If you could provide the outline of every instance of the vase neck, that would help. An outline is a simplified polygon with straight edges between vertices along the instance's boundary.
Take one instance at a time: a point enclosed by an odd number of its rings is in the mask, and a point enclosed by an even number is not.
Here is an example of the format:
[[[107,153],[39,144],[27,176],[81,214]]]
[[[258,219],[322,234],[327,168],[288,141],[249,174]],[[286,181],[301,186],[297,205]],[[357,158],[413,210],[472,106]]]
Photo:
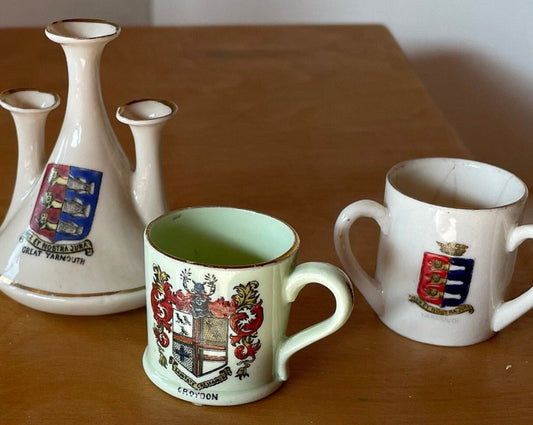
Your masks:
[[[89,44],[91,45],[78,44],[72,45],[62,45],[66,57],[68,72],[68,90],[66,110],[65,115],[69,117],[77,116],[81,119],[86,117],[108,121],[103,102],[100,81],[100,65],[101,57],[105,44],[101,45]]]
[[[113,134],[103,101],[100,83],[100,66],[101,58],[105,45],[119,35],[121,28],[114,24],[98,20],[66,20],[52,23],[46,29],[45,34],[51,40],[61,45],[66,57],[68,72],[68,91],[64,125],[69,121],[69,128],[83,127],[87,124],[94,128],[99,128],[109,134]]]

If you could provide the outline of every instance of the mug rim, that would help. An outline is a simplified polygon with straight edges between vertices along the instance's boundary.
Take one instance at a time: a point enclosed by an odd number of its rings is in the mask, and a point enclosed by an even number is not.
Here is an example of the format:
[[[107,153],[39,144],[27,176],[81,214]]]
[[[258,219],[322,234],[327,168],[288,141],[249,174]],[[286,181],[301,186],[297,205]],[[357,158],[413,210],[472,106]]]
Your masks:
[[[487,163],[470,159],[451,157],[424,157],[409,159],[396,164],[386,173],[386,184],[395,190],[399,194],[406,198],[418,203],[444,209],[460,211],[492,211],[507,208],[525,201],[528,197],[528,188],[524,181],[513,173],[503,168]],[[518,183],[522,189],[522,194],[512,201],[487,207],[456,207],[443,205],[436,203],[425,201],[408,193],[404,190],[400,189],[393,181],[392,177],[398,170],[411,164],[424,162],[428,163],[433,162],[444,162],[459,163],[463,165],[473,165],[490,169],[507,175]]]
[[[298,251],[300,244],[300,239],[298,234],[293,227],[286,222],[271,215],[253,210],[243,208],[227,206],[193,206],[169,211],[162,214],[150,221],[146,226],[144,233],[145,238],[149,245],[158,253],[168,258],[192,265],[201,266],[208,268],[227,269],[240,270],[261,267],[272,264],[276,264],[292,256]],[[160,220],[171,215],[186,211],[197,210],[208,210],[206,209],[230,210],[243,212],[262,216],[278,222],[287,228],[292,232],[294,239],[290,247],[281,254],[274,258],[267,261],[248,264],[236,265],[226,265],[195,261],[174,255],[159,248],[154,242],[150,234],[152,227]]]

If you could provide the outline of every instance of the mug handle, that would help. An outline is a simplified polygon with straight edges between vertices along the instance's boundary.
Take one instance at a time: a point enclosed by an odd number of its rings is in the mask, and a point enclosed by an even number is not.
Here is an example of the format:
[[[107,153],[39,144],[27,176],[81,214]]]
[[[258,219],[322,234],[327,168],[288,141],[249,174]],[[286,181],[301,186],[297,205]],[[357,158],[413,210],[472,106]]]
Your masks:
[[[349,236],[350,229],[356,220],[363,217],[370,218],[376,221],[380,228],[383,234],[388,234],[390,223],[390,214],[388,209],[382,205],[372,200],[361,200],[353,203],[344,208],[339,215],[335,224],[334,233],[334,241],[337,254],[344,268],[350,277],[354,285],[358,288],[375,312],[379,315],[383,314],[384,305],[382,289],[381,283],[367,274],[356,259],[351,248]]]
[[[288,360],[294,353],[315,342],[331,334],[337,330],[347,321],[353,308],[353,294],[348,276],[339,268],[327,263],[309,262],[297,266],[288,279],[283,292],[284,302],[291,303],[295,300],[299,292],[308,284],[314,282],[321,284],[332,292],[336,302],[335,312],[328,318],[318,323],[308,327],[289,337],[282,342],[278,351],[277,368],[280,379],[284,381],[288,379]]]
[[[497,307],[493,315],[491,325],[493,331],[498,332],[510,324],[524,314],[533,307],[533,287],[510,301],[504,302]],[[533,239],[533,225],[524,225],[522,226],[517,226],[510,232],[507,240],[506,249],[510,252],[514,251],[523,242],[528,239]]]

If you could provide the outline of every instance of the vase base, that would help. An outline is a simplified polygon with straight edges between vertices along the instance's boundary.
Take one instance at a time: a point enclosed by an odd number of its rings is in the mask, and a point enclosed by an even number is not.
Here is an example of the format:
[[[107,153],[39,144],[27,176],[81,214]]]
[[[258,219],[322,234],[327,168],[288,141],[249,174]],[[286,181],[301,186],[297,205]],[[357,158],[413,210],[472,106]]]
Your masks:
[[[13,282],[7,284],[0,277],[0,289],[5,295],[22,304],[37,310],[56,314],[86,316],[101,315],[117,313],[131,310],[145,306],[145,290],[144,286],[127,290],[97,294],[58,294],[38,290]]]

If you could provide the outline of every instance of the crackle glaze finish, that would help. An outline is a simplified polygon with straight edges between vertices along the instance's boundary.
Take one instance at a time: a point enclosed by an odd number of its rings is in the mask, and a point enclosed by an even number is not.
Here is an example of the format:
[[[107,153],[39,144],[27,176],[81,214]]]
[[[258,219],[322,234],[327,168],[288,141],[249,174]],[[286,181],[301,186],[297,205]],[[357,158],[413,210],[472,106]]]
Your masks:
[[[533,237],[533,225],[518,226],[527,198],[527,189],[524,183],[511,173],[490,165],[468,160],[448,158],[426,158],[407,161],[392,168],[387,175],[383,205],[369,200],[358,201],[346,207],[338,217],[334,232],[335,246],[342,264],[354,283],[385,324],[394,331],[413,340],[445,346],[459,346],[477,343],[487,339],[523,314],[533,306],[533,294],[532,289],[511,302],[504,302],[505,291],[511,279],[518,245],[526,239]],[[371,217],[378,223],[381,229],[375,278],[368,276],[354,257],[350,244],[349,233],[351,226],[359,217]]]

